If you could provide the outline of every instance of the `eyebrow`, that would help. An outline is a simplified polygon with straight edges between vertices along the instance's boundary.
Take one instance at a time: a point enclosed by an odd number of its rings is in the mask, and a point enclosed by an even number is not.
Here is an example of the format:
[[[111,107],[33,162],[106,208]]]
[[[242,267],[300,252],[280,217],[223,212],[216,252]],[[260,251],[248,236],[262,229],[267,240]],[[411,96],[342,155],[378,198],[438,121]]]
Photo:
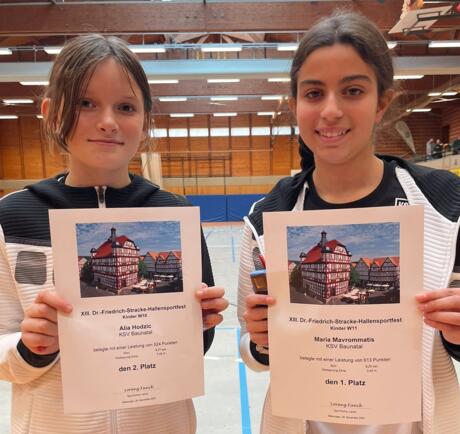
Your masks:
[[[363,80],[371,83],[371,79],[366,75],[350,75],[352,76],[347,76],[343,78],[339,81],[340,84],[358,80]],[[299,83],[299,85],[325,85],[323,84],[325,83],[320,80],[304,80]]]
[[[132,94],[130,95],[124,95],[119,98],[120,100],[127,101],[139,101],[139,99],[136,95],[132,95]],[[86,92],[83,96],[83,98],[90,98],[94,97],[92,93],[90,92]]]

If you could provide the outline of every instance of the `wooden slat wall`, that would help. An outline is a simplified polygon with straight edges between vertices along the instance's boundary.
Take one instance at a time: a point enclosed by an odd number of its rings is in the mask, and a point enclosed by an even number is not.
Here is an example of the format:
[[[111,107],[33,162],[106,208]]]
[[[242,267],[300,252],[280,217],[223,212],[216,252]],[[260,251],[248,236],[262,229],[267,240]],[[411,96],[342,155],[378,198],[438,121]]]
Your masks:
[[[183,178],[196,177],[197,181],[194,186],[169,188],[183,194],[223,194],[266,193],[272,185],[224,185],[203,185],[199,178],[208,177],[231,177],[289,175],[291,170],[299,168],[298,146],[295,137],[285,136],[250,136],[248,137],[193,137],[161,138],[155,140],[155,151],[162,153],[162,169],[164,178],[174,177]],[[33,117],[21,117],[16,120],[0,120],[0,179],[8,180],[25,179],[39,179],[52,176],[65,170],[66,163],[64,155],[50,156],[41,131],[40,120]],[[424,154],[426,141],[431,137],[440,137],[442,125],[450,125],[450,140],[460,135],[460,107],[444,111],[443,116],[433,113],[421,113],[413,114],[405,118],[412,132],[418,154]],[[208,115],[202,115],[191,118],[174,118],[162,117],[156,121],[156,128],[224,128],[270,126],[271,118],[247,114],[234,117],[216,117]],[[402,156],[408,154],[409,150],[400,137],[396,134],[379,136],[376,146],[377,152]],[[141,162],[139,157],[135,157],[129,167],[132,172],[141,174]]]

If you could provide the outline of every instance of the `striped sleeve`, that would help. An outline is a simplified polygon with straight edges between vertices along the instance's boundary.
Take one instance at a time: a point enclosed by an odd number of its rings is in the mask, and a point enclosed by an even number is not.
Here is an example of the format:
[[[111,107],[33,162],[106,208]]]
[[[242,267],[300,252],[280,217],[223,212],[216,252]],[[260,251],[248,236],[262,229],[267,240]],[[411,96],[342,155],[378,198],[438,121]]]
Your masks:
[[[49,370],[53,364],[51,364],[44,368],[33,367],[23,359],[17,349],[17,346],[21,336],[20,327],[24,314],[22,306],[18,298],[15,282],[11,269],[2,228],[0,226],[0,380],[23,384],[34,380]]]

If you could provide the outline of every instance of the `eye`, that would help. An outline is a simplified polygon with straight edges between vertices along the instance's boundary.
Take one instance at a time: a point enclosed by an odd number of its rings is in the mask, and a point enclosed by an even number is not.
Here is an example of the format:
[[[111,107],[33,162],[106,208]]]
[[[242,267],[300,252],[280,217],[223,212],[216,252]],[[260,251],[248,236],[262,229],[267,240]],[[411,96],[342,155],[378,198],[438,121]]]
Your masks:
[[[80,106],[83,108],[93,108],[94,106],[93,102],[88,99],[85,99],[85,98],[80,101]]]
[[[314,90],[310,90],[304,93],[305,97],[305,98],[310,99],[316,99],[323,95],[321,91],[317,89],[312,89]]]
[[[131,104],[127,103],[124,103],[119,105],[119,110],[121,111],[130,113],[135,111],[135,107]]]
[[[345,93],[350,96],[359,96],[363,94],[364,93],[363,90],[357,87],[350,87],[345,90]]]

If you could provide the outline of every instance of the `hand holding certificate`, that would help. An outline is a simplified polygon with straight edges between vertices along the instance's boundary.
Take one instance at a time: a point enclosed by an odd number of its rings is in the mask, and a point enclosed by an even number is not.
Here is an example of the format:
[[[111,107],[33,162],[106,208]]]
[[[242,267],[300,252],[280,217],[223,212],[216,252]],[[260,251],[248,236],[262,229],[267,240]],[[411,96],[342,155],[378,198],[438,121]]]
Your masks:
[[[173,209],[161,208],[86,210],[58,210],[50,212],[56,287],[58,291],[73,307],[72,313],[58,316],[65,412],[83,412],[157,404],[186,399],[203,393],[203,345],[200,301],[208,306],[211,316],[206,315],[212,326],[221,320],[218,313],[222,308],[222,288],[205,288],[197,298],[195,292],[201,287],[201,255],[195,251],[200,244],[199,215],[197,208],[187,207]]]
[[[269,291],[276,299],[276,304],[268,310],[272,407],[275,415],[343,424],[388,424],[418,421],[421,417],[421,317],[417,310],[415,295],[423,286],[422,274],[423,254],[423,209],[419,207],[387,207],[347,210],[271,213],[264,215],[265,238]],[[399,399],[393,399],[397,389]]]

